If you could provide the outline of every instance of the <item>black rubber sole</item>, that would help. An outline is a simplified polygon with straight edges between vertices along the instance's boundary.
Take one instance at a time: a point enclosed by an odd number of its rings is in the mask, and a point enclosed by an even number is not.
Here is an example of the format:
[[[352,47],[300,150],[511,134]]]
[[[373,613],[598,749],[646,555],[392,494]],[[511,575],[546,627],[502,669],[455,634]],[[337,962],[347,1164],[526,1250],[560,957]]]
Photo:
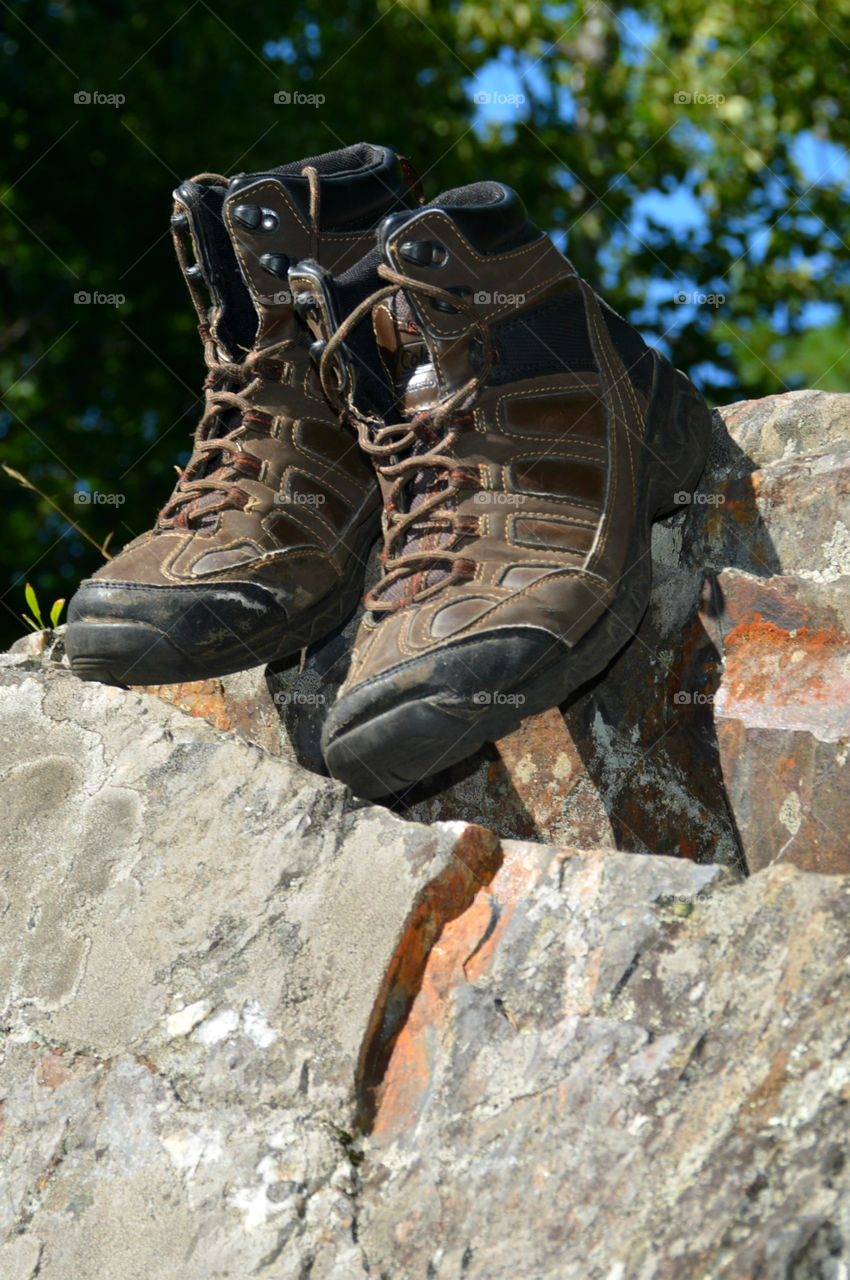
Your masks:
[[[135,618],[103,616],[103,611],[86,613],[85,589],[80,590],[76,613],[68,623],[64,640],[72,671],[81,679],[120,686],[180,683],[224,675],[289,657],[328,634],[349,619],[362,597],[365,561],[377,531],[373,521],[360,533],[353,561],[356,568],[345,582],[291,620],[268,593],[252,584],[224,584],[220,601],[216,589],[194,595],[186,608],[181,609],[171,626]],[[253,613],[242,608],[242,616],[236,621],[234,598],[253,597]],[[167,614],[168,604],[159,612]]]
[[[323,734],[324,757],[330,773],[366,800],[401,794],[435,772],[447,768],[517,728],[524,718],[560,704],[604,669],[634,636],[648,605],[652,580],[650,545],[652,522],[678,511],[696,487],[708,457],[713,419],[701,395],[685,375],[660,360],[650,407],[630,556],[617,592],[606,612],[572,648],[551,633],[531,628],[493,631],[471,643],[448,647],[440,653],[438,671],[433,673],[434,655],[428,656],[431,671],[416,688],[413,663],[403,686],[394,691],[392,677],[371,693],[373,714],[364,709],[366,691],[353,689],[332,707]],[[452,663],[461,662],[467,673],[457,678]]]

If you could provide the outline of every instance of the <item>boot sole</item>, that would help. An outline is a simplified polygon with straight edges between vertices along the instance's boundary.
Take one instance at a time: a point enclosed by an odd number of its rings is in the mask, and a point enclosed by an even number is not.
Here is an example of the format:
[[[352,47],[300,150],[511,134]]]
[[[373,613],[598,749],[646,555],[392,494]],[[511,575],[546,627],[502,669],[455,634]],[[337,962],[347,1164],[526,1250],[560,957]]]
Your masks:
[[[72,672],[81,679],[124,687],[188,682],[225,675],[266,663],[282,660],[324,637],[350,618],[362,597],[366,558],[377,531],[374,521],[359,532],[354,557],[358,571],[297,618],[298,626],[280,617],[252,633],[249,644],[235,637],[229,645],[216,644],[207,654],[183,651],[162,629],[150,623],[114,618],[81,618],[68,624],[65,641]],[[210,609],[216,610],[214,593],[207,598]],[[203,597],[199,597],[198,607],[205,605]]]
[[[492,669],[498,700],[478,705],[470,698],[460,700],[446,688],[427,696],[413,695],[370,718],[338,725],[345,712],[344,699],[333,708],[326,724],[323,746],[329,773],[348,784],[356,794],[370,800],[399,793],[476,752],[481,746],[514,731],[525,718],[560,704],[607,666],[635,634],[648,606],[652,581],[650,546],[652,522],[681,510],[681,494],[691,496],[704,469],[712,436],[712,415],[699,392],[684,374],[660,359],[649,409],[631,556],[609,608],[573,648],[548,632],[519,629],[476,641],[461,649],[464,667],[479,672]],[[521,647],[512,664],[524,677],[506,687],[498,680],[499,664],[492,647],[512,644]]]

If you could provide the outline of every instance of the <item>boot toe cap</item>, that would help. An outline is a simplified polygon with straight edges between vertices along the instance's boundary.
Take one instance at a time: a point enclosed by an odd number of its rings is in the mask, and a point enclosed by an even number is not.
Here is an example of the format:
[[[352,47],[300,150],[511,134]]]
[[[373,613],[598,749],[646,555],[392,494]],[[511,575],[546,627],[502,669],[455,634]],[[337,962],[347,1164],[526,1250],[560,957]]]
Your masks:
[[[541,628],[512,628],[468,638],[404,661],[376,675],[366,676],[342,693],[327,717],[322,742],[325,759],[332,776],[347,783],[356,794],[369,798],[401,793],[425,778],[474,753],[483,744],[512,731],[525,716],[538,710],[541,698],[551,705],[559,700],[558,670],[568,658],[568,649],[560,638]]]

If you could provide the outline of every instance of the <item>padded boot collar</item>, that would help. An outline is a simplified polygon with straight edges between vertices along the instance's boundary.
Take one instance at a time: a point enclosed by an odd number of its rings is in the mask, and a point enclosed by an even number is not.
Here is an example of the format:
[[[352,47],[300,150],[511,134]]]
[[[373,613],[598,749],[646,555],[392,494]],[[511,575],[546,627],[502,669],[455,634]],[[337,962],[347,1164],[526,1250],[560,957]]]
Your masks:
[[[309,166],[316,168],[321,186],[320,229],[326,231],[371,227],[392,208],[404,205],[410,194],[410,187],[401,160],[390,148],[362,143],[333,153],[308,159],[265,172],[237,176],[231,180],[228,194],[232,197],[259,180],[272,180],[280,185],[301,217],[306,220],[309,214],[309,185],[301,170]]]
[[[399,229],[406,226],[415,233],[415,223],[430,210],[440,210],[450,217],[460,233],[478,254],[487,255],[499,253],[540,238],[541,232],[529,221],[525,206],[518,194],[511,188],[497,182],[483,182],[445,192],[420,210],[398,212],[385,218],[379,230],[379,242],[384,252],[390,238],[397,241]]]

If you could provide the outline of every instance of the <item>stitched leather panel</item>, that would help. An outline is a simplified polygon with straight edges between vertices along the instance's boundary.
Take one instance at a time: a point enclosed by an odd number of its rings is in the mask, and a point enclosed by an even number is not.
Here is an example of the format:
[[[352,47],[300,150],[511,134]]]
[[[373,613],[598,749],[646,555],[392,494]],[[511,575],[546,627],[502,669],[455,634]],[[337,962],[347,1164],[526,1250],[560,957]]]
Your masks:
[[[548,440],[557,439],[565,443],[571,443],[575,440],[588,440],[605,443],[606,431],[604,407],[598,393],[579,388],[569,389],[545,390],[516,397],[506,396],[499,401],[498,412],[500,429],[506,434]]]
[[[579,555],[586,555],[593,543],[595,530],[555,516],[525,516],[515,515],[509,519],[509,537],[519,546],[556,549],[565,552],[572,551]]]
[[[516,492],[543,496],[556,495],[559,500],[574,500],[581,503],[601,507],[605,491],[605,466],[599,461],[581,460],[556,456],[543,456],[538,458],[528,457],[517,459],[508,466],[509,486]]]

